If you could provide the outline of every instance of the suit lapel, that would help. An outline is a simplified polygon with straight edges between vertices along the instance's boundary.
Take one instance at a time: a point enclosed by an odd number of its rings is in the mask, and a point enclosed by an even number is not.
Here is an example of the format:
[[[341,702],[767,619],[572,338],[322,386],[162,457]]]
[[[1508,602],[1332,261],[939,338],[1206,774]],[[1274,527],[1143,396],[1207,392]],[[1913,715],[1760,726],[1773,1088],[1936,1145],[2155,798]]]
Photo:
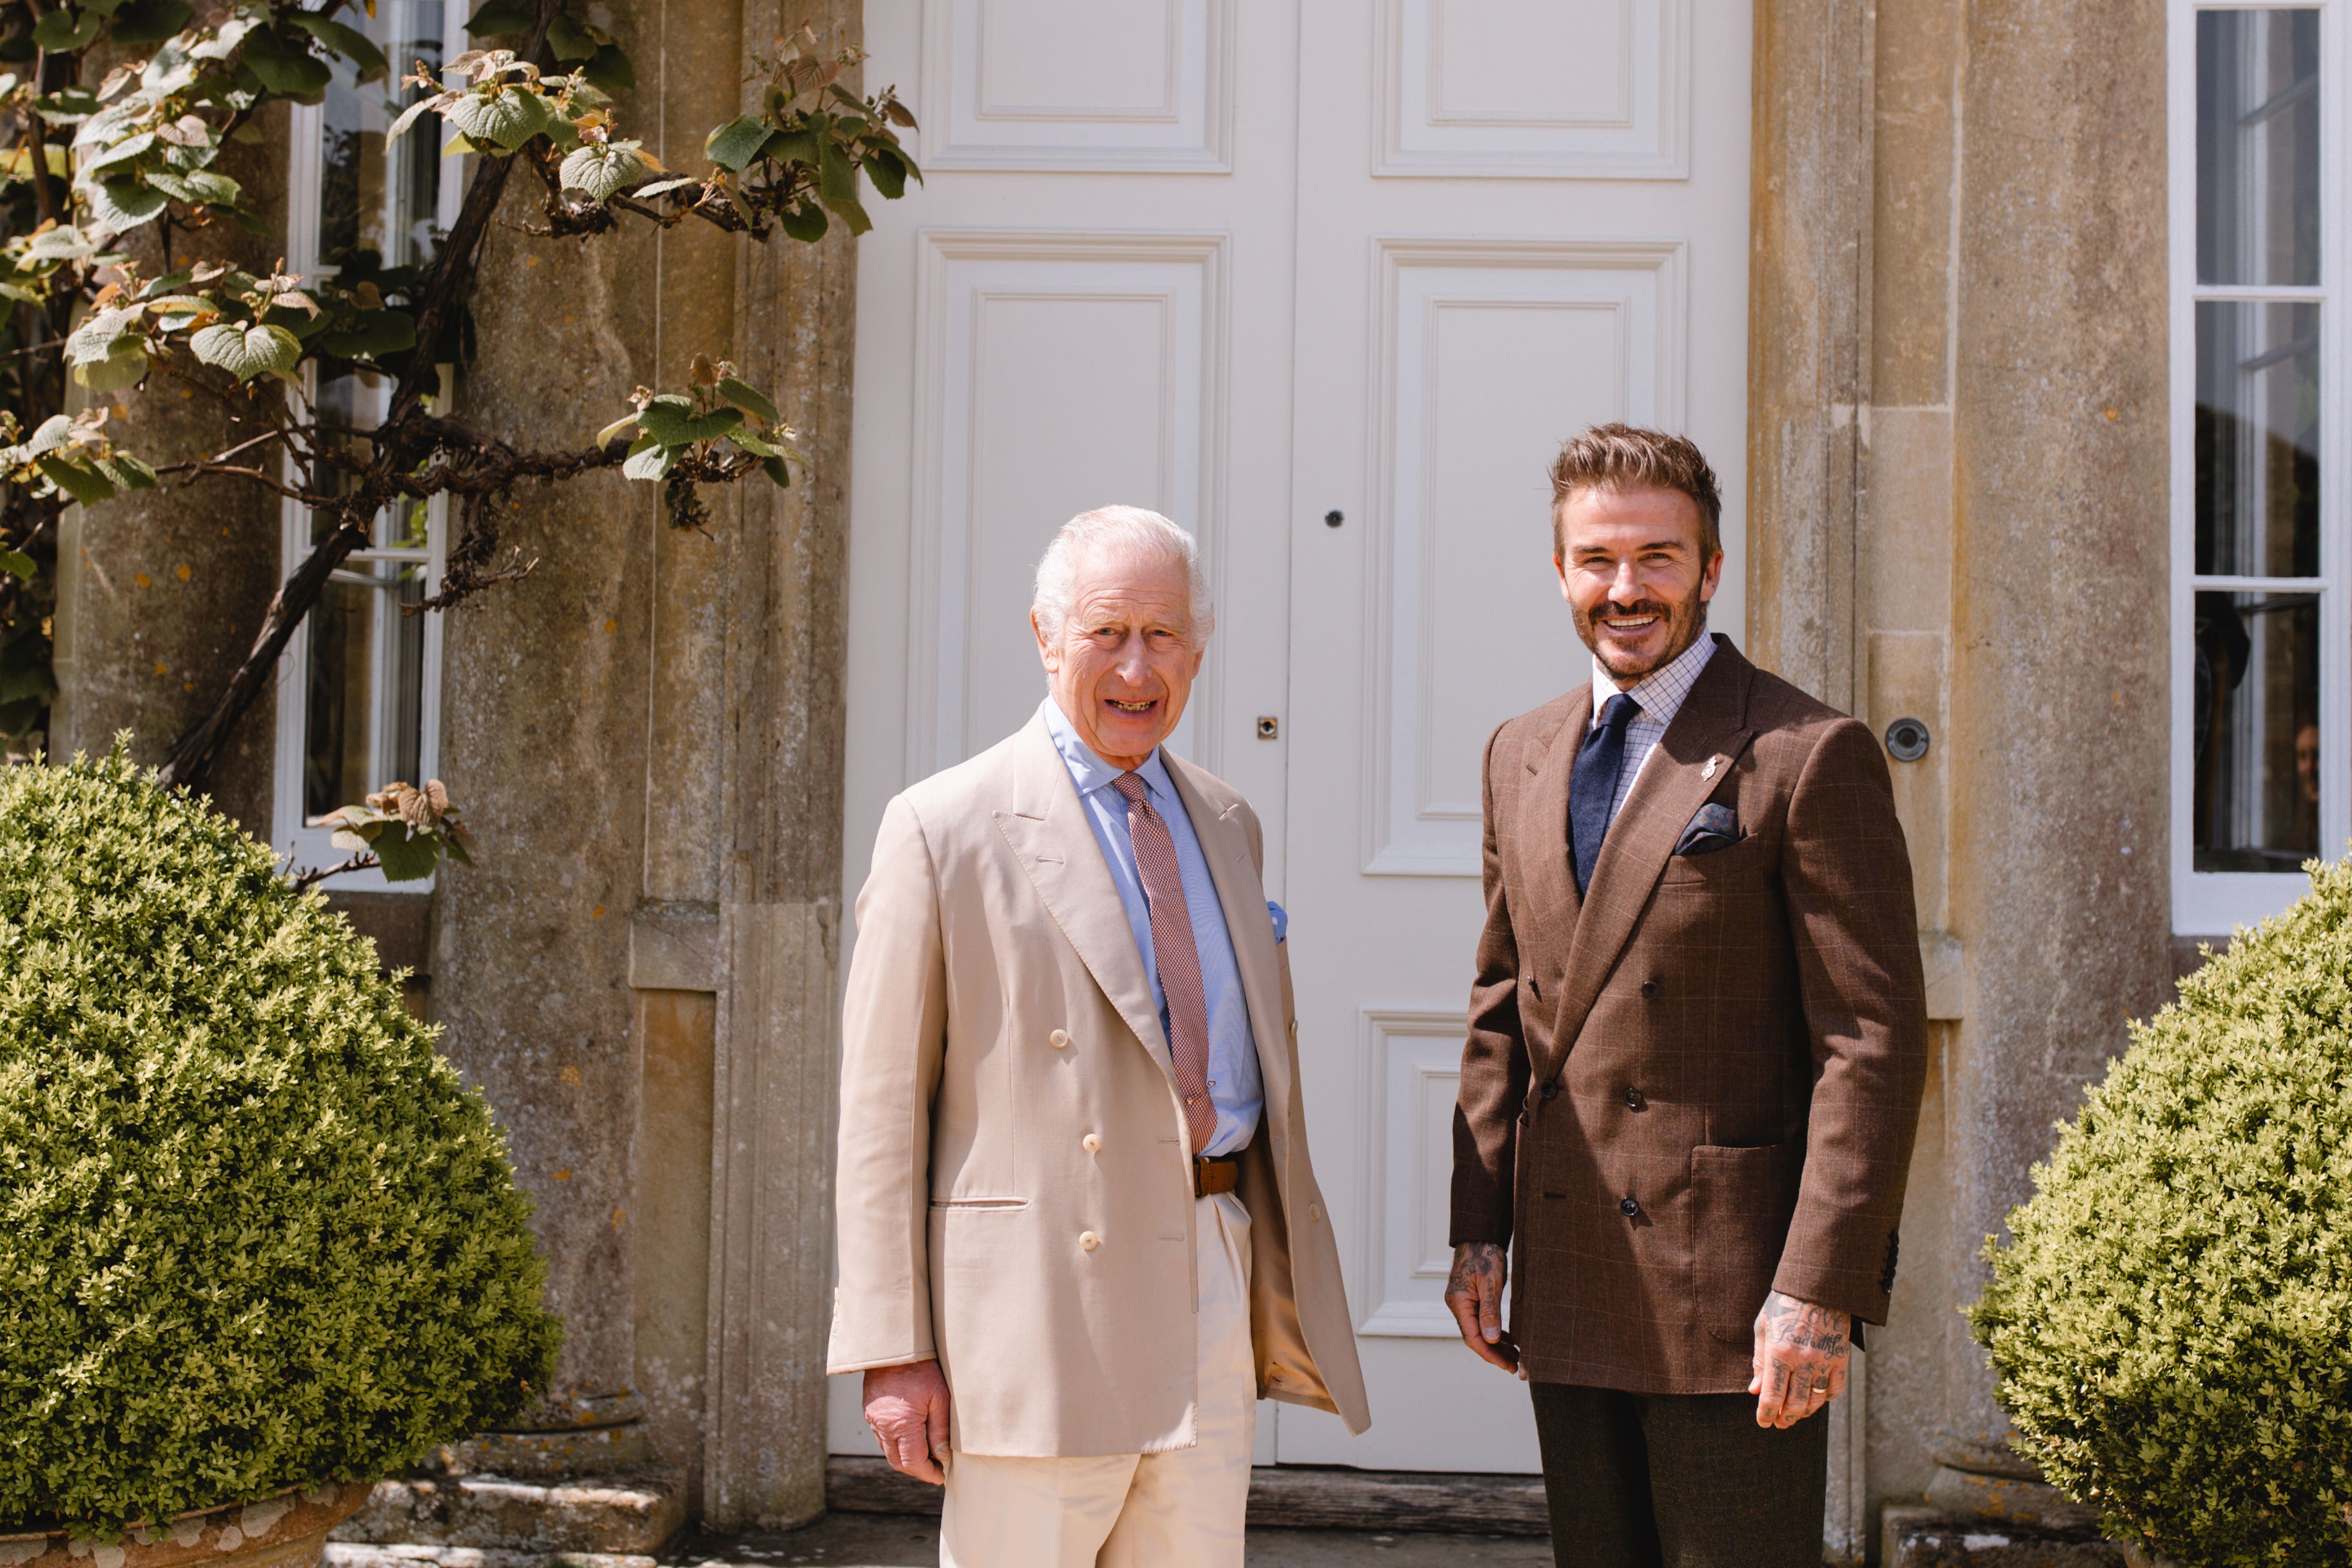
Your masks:
[[[1608,832],[1576,922],[1549,1059],[1533,1065],[1536,1083],[1547,1083],[1559,1071],[1691,816],[1719,786],[1753,736],[1744,722],[1753,668],[1725,641],[1717,648],[1646,763]]]
[[[1582,902],[1573,875],[1569,839],[1570,786],[1576,757],[1591,719],[1591,689],[1580,692],[1543,757],[1525,763],[1530,775],[1524,794],[1518,842],[1528,849],[1520,861],[1525,868],[1521,890],[1526,908],[1514,908],[1514,923],[1524,921],[1527,931],[1574,931]]]
[[[1172,1082],[1170,1053],[1138,944],[1084,808],[1041,713],[1020,734],[1013,808],[992,813],[996,826],[1044,904],[1100,988]]]
[[[1239,801],[1220,810],[1211,804],[1194,776],[1194,767],[1163,748],[1162,754],[1199,839],[1218,895],[1239,971],[1257,1053],[1269,1126],[1286,1127],[1291,1091],[1286,1020],[1281,1008],[1278,966],[1272,921],[1265,908],[1263,879],[1250,849],[1246,828],[1239,818]]]

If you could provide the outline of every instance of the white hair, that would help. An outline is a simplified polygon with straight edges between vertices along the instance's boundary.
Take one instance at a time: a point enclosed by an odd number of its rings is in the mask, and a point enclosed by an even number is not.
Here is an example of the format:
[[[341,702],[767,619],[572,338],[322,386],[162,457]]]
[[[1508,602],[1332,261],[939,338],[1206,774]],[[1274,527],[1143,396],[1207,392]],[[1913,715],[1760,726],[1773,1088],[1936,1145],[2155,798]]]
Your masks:
[[[1079,563],[1096,549],[1117,549],[1150,559],[1181,564],[1186,571],[1195,640],[1205,641],[1214,630],[1214,609],[1194,536],[1160,513],[1133,506],[1113,505],[1080,513],[1063,525],[1042,555],[1036,570],[1032,612],[1050,639],[1058,640],[1071,611]]]

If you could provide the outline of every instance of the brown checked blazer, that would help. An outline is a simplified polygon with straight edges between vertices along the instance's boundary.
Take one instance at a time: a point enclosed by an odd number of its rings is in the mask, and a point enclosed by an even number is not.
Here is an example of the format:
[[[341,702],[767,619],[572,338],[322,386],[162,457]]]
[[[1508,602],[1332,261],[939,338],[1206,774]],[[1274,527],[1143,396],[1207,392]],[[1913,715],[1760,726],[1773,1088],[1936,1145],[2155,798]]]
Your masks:
[[[1899,1247],[1896,1232],[1924,1079],[1926,1025],[1911,874],[1885,764],[1868,730],[1751,664],[1723,639],[1641,773],[1606,837],[1586,898],[1579,899],[1568,844],[1569,780],[1592,711],[1589,685],[1498,728],[1485,760],[1485,927],[1477,956],[1455,1121],[1452,1240],[1516,1243],[1510,1326],[1532,1378],[1651,1394],[1741,1393],[1749,1380],[1753,1321],[1769,1289],[1884,1323]],[[1702,854],[1675,853],[1695,814],[1712,802],[1736,814],[1738,842]]]

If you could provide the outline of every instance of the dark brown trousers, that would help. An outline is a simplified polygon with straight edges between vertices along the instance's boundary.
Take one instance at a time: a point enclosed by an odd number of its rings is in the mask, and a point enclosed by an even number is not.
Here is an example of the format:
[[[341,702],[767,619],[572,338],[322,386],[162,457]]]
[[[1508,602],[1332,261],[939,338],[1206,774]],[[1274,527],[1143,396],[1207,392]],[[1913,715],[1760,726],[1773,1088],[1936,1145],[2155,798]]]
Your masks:
[[[1759,1428],[1755,1396],[1747,1394],[1649,1395],[1541,1382],[1531,1384],[1556,1564],[1560,1568],[1821,1568],[1829,1421],[1819,1414],[1789,1429]]]

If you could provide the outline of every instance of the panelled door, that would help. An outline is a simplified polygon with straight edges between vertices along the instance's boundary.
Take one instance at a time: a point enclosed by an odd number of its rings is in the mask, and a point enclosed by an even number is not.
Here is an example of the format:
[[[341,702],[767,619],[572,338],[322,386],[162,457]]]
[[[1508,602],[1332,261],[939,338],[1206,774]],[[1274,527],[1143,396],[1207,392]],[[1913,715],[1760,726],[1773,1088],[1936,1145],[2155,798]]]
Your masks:
[[[854,898],[888,795],[1001,739],[1032,711],[1045,689],[1025,624],[1030,570],[1050,532],[1075,510],[1115,500],[1153,505],[1199,531],[1218,596],[1219,627],[1178,747],[1236,784],[1266,824],[1269,892],[1288,905],[1312,1146],[1343,1249],[1375,1415],[1364,1438],[1315,1413],[1262,1405],[1259,1460],[1477,1471],[1536,1468],[1525,1390],[1455,1345],[1442,1307],[1449,1112],[1479,905],[1477,757],[1492,725],[1584,679],[1585,667],[1549,575],[1544,467],[1561,436],[1618,415],[1689,429],[1717,461],[1735,560],[1714,623],[1736,634],[1744,406],[1748,7],[1654,0],[878,0],[867,7],[868,82],[897,82],[918,113],[927,184],[877,209],[859,262],[845,892]],[[848,1377],[834,1389],[835,1448],[872,1453]]]

